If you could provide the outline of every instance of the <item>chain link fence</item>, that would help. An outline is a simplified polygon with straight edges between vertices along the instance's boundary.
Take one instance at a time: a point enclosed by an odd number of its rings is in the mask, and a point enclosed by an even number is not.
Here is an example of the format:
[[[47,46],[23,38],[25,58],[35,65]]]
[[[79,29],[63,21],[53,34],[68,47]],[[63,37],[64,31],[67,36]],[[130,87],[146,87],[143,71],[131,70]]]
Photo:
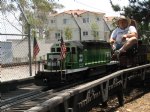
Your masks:
[[[2,13],[4,12],[0,12],[0,53],[0,77],[1,82],[20,79],[30,77],[34,75],[31,64],[32,62],[31,50],[30,31],[30,26],[25,19],[27,18],[23,17],[22,16],[22,20],[20,22],[19,18],[22,13],[20,7],[16,7],[19,8],[15,12],[12,10],[8,12]],[[27,24],[27,29],[28,29],[25,34],[24,31],[25,33],[24,25]]]
[[[33,77],[35,74],[37,70],[37,63],[33,58],[33,37],[31,36],[32,32],[31,30],[32,30],[28,21],[25,14],[23,12],[21,7],[19,6],[15,7],[18,8],[15,12],[12,10],[6,13],[0,12],[0,81],[3,82],[7,81],[23,79]],[[37,40],[40,50],[36,58],[36,61],[46,60],[46,53],[50,51],[50,46],[51,48],[52,43],[47,43],[45,39],[43,38],[38,40]],[[22,17],[21,21],[19,20],[20,16]]]

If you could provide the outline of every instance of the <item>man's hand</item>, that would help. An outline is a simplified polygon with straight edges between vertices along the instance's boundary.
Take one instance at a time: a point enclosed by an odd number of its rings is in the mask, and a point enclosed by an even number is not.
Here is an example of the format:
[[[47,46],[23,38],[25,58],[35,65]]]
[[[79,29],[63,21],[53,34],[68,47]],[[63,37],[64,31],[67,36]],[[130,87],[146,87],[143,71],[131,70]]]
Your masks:
[[[114,51],[116,48],[116,46],[114,44],[111,46]]]
[[[122,42],[125,42],[127,37],[128,37],[126,34],[122,36]]]
[[[111,39],[110,38],[110,43],[111,45],[115,43],[115,40]]]
[[[110,39],[110,44],[113,50],[117,49],[116,48],[115,44],[114,46],[115,40],[111,39]]]
[[[128,38],[128,35],[126,34],[122,36],[124,37],[122,38]]]

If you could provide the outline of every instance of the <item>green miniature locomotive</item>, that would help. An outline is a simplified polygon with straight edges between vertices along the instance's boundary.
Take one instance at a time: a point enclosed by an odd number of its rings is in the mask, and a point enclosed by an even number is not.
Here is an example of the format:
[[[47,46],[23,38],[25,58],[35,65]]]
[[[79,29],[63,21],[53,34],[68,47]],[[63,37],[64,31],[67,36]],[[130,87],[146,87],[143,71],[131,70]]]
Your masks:
[[[37,86],[38,85],[50,85],[57,84],[63,81],[63,83],[66,82],[75,81],[81,79],[85,79],[92,76],[103,74],[107,71],[108,66],[111,66],[117,63],[110,64],[111,58],[111,47],[109,43],[105,41],[92,40],[90,41],[69,41],[65,42],[65,56],[62,60],[61,53],[62,53],[61,48],[62,50],[61,42],[54,43],[52,47],[51,48],[51,52],[49,53],[47,53],[47,61],[44,65],[44,70],[39,70],[35,76]]]

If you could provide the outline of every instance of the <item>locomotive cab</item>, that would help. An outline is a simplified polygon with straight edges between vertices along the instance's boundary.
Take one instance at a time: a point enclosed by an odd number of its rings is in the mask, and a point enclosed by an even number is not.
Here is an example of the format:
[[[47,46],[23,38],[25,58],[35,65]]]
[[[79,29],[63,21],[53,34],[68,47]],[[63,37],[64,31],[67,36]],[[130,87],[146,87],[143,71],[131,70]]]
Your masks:
[[[49,53],[47,53],[47,64],[45,65],[45,69],[52,70],[58,70],[63,69],[61,70],[70,69],[74,69],[79,67],[83,67],[83,65],[81,65],[83,61],[83,53],[82,55],[83,50],[83,46],[80,42],[72,41],[67,41],[69,42],[65,42],[66,51],[65,52],[65,58],[63,59],[61,59],[61,44],[59,43],[54,44],[51,48],[51,52]]]
[[[71,41],[68,43],[66,43],[67,49],[66,57],[65,61],[65,65],[66,69],[75,69],[84,67],[83,62],[84,57],[83,56],[83,45],[78,41]]]

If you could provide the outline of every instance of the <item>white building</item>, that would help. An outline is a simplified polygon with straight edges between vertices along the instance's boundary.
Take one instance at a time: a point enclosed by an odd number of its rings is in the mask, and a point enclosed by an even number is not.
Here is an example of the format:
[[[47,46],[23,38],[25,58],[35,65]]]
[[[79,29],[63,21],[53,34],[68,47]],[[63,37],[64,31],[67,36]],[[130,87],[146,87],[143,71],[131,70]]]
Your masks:
[[[104,18],[105,13],[94,12],[90,11],[82,10],[70,10],[61,13],[55,14],[50,15],[49,20],[49,25],[48,23],[49,28],[46,32],[47,36],[46,35],[47,42],[54,42],[58,40],[62,34],[63,39],[66,40],[108,40],[110,32],[109,28],[107,25],[107,24],[103,18]]]

